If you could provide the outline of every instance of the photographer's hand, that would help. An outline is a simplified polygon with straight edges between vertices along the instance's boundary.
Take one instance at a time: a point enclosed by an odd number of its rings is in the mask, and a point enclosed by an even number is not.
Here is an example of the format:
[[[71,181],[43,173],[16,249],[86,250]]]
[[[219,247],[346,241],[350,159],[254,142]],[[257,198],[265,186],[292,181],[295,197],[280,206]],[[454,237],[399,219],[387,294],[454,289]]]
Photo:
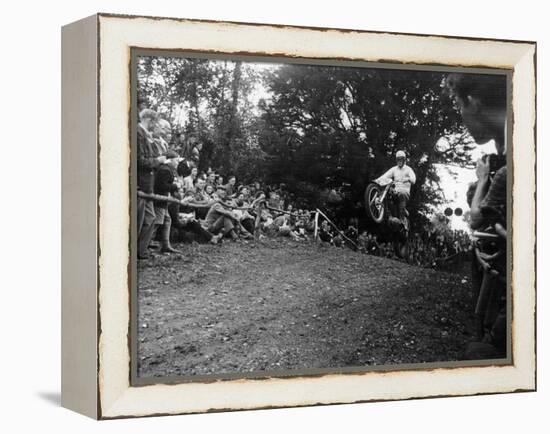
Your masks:
[[[507,231],[505,227],[499,223],[496,223],[495,226],[495,230],[500,237],[505,238],[507,237]]]
[[[486,182],[489,178],[490,171],[490,167],[489,158],[483,159],[484,158],[477,160],[476,171],[476,175],[479,181],[483,182],[485,181]]]
[[[476,247],[474,251],[477,258],[478,262],[485,271],[495,276],[499,275],[498,271],[492,268],[490,262],[498,258],[502,253],[500,251],[492,255],[489,255],[482,252]]]

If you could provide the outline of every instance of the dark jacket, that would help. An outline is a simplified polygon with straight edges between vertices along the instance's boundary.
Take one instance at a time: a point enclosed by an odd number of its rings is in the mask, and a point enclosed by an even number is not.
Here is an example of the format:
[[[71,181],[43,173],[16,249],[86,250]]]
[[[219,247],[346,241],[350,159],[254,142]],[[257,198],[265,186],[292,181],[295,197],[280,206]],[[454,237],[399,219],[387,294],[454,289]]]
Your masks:
[[[162,164],[156,171],[154,182],[154,193],[159,195],[168,196],[177,192],[178,188],[174,182],[176,174],[176,170],[167,164]],[[167,203],[160,202],[156,205],[163,207],[167,207]]]
[[[155,178],[155,193],[167,196],[178,191],[178,186],[173,182],[176,178],[176,170],[171,166],[167,164],[161,164],[156,171]]]
[[[159,165],[157,158],[159,155],[157,148],[150,133],[145,130],[141,125],[138,125],[137,134],[137,184],[138,190],[148,193],[153,193],[154,187],[155,171]]]
[[[495,173],[488,191],[486,195],[481,202],[480,206],[484,222],[486,225],[499,223],[506,227],[507,221],[507,169],[505,165]]]

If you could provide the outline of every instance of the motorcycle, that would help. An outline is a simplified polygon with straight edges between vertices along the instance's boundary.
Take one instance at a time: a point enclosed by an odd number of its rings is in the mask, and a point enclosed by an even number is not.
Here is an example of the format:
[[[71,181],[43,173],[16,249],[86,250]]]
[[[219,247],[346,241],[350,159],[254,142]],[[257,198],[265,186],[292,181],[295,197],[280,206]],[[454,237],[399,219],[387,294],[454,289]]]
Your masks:
[[[392,239],[395,252],[398,257],[405,258],[408,252],[408,241],[410,229],[410,224],[408,214],[402,219],[398,218],[398,211],[393,199],[395,186],[392,180],[378,180],[378,182],[372,182],[368,184],[364,194],[366,214],[371,221],[379,225],[383,225],[389,228],[392,235]]]

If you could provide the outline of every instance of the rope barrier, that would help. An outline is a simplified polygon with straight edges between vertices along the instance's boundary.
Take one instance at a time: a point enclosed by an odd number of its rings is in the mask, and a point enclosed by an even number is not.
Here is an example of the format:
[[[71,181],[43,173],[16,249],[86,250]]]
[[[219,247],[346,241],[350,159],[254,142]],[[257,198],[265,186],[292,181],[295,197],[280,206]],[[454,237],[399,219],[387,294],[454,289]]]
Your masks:
[[[325,218],[338,233],[346,240],[355,247],[356,250],[360,250],[359,249],[358,245],[344,234],[324,213],[317,208],[316,211],[318,213]]]
[[[229,204],[220,200],[205,203],[191,201],[187,202],[170,196],[166,196],[150,193],[146,193],[138,190],[137,193],[138,197],[159,202],[165,202],[174,203],[195,208],[200,208],[209,207],[216,203],[219,203],[226,208],[240,210],[250,210],[255,208],[256,212],[255,227],[254,232],[255,240],[259,240],[261,216],[261,210],[262,206],[269,210],[293,216],[299,216],[299,214],[268,206],[266,203],[267,199],[255,200],[250,206],[244,207],[240,207]],[[340,235],[356,249],[359,250],[358,245],[345,235],[323,212],[316,208],[315,215],[315,221],[314,238],[317,242],[318,236],[318,219],[319,215],[323,216]]]
[[[200,202],[194,201],[186,201],[185,199],[181,200],[171,196],[167,196],[151,193],[146,193],[142,191],[138,190],[137,192],[137,196],[144,199],[151,200],[157,202],[164,202],[173,203],[194,208],[205,208],[210,207],[216,203],[219,203],[224,206],[231,209],[242,210],[248,210],[252,208],[251,206],[245,207],[240,207],[229,204],[220,200],[216,200]]]

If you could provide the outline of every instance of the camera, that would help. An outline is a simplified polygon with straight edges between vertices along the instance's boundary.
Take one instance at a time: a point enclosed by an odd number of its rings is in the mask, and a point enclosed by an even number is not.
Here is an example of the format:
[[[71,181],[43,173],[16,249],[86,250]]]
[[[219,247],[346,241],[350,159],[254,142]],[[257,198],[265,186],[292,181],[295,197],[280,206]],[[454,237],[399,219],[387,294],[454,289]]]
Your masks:
[[[485,156],[486,162],[488,159],[490,171],[490,175],[493,176],[498,170],[506,165],[506,156],[504,155],[494,154],[490,154]]]

